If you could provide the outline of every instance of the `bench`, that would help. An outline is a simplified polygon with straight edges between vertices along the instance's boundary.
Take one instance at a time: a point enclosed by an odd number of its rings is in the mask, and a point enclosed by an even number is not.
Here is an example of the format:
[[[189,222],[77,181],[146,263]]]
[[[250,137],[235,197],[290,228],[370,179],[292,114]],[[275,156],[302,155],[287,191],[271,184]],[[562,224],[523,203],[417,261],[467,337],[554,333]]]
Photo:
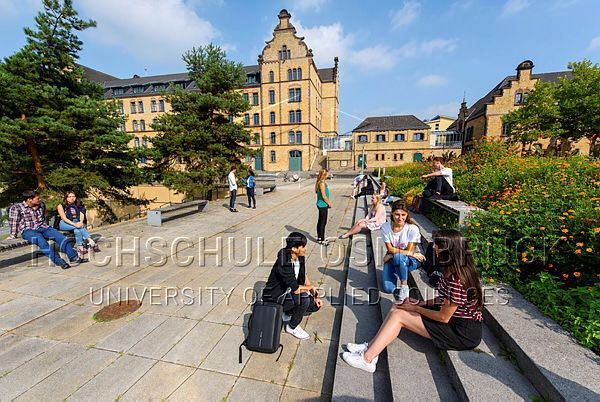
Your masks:
[[[182,216],[186,216],[198,212],[204,212],[208,211],[209,202],[206,200],[197,200],[193,201],[185,202],[155,209],[147,210],[147,224],[150,226],[160,227],[162,223]],[[166,217],[163,215],[169,215]]]
[[[459,227],[463,226],[465,222],[469,215],[476,211],[482,211],[481,209],[470,205],[462,201],[441,200],[437,199],[430,199],[424,198],[423,201],[425,208],[427,203],[431,203],[431,204],[444,210],[454,215],[458,216]]]
[[[30,243],[25,240],[21,238],[6,240],[0,240],[0,252],[6,251],[12,249],[29,245]],[[71,241],[75,241],[74,233],[72,232],[58,230]],[[59,215],[52,215],[48,221],[48,225],[51,227],[54,227],[54,223],[58,216]]]
[[[256,179],[255,192],[256,195],[260,196],[264,195],[265,191],[274,191],[276,188],[276,177],[267,177],[261,176]]]

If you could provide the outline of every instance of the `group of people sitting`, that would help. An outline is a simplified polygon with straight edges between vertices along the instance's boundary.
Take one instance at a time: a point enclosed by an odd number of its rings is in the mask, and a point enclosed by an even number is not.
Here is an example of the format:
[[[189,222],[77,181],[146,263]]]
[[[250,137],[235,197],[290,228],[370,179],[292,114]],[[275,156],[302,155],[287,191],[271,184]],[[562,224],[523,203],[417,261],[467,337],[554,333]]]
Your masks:
[[[10,234],[8,239],[15,239],[20,235],[25,240],[32,244],[37,245],[44,254],[56,265],[68,270],[73,264],[80,264],[88,261],[85,256],[91,248],[95,253],[100,251],[99,246],[90,235],[86,227],[86,208],[72,191],[65,193],[62,203],[57,206],[57,219],[61,219],[55,223],[55,227],[51,227],[47,224],[45,203],[41,199],[38,192],[30,190],[23,193],[23,201],[12,205],[9,211],[9,222]],[[62,252],[67,254],[69,262],[65,261],[47,241],[53,240]],[[60,232],[73,232],[75,237],[75,249],[67,238]]]
[[[386,221],[386,211],[382,200],[389,195],[378,192],[371,195],[371,206],[366,217],[357,221],[355,225],[339,238],[346,238],[363,230],[380,230],[386,251],[383,261],[382,282],[380,288],[383,292],[393,294],[395,300],[378,332],[373,339],[360,343],[348,343],[342,357],[350,365],[371,373],[375,372],[380,353],[397,338],[403,328],[431,340],[436,347],[443,350],[466,350],[475,348],[481,342],[483,294],[479,276],[466,238],[457,230],[442,230],[433,233],[433,263],[442,275],[436,285],[438,297],[422,301],[409,297],[408,274],[421,266],[427,259],[420,251],[421,235],[419,229],[412,220],[408,209],[402,200],[392,202],[390,220]],[[280,250],[263,292],[263,300],[283,302],[285,331],[300,339],[306,339],[310,336],[300,326],[303,316],[318,311],[323,304],[318,291],[306,274],[304,257],[307,239],[302,233],[294,232],[287,237],[286,247]],[[452,186],[452,173],[444,170],[443,162],[435,158],[433,173],[423,178],[435,177],[426,185],[432,196],[444,196]],[[353,196],[361,194],[359,189]]]

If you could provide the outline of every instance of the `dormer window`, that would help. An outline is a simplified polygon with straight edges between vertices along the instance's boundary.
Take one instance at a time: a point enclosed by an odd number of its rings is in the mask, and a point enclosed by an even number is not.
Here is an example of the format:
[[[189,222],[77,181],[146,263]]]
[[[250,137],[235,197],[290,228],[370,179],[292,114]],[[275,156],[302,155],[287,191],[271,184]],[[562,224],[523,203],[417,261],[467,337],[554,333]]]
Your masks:
[[[143,87],[141,86],[134,86],[133,89],[133,93],[135,94],[144,92],[143,91]]]
[[[113,91],[113,95],[122,95],[123,93],[123,88],[113,88],[112,93]]]

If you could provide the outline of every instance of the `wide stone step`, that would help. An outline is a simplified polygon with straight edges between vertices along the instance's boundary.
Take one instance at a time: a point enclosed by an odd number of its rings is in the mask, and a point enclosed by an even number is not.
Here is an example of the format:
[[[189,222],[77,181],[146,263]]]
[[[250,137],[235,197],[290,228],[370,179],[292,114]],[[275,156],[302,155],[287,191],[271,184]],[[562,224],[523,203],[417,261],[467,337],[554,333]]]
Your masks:
[[[519,367],[512,351],[498,340],[484,320],[483,337],[481,344],[472,351],[441,351],[455,388],[460,399],[465,401],[486,399],[515,401],[532,399],[540,397],[538,392]],[[410,278],[412,285],[418,289],[425,300],[433,297],[435,291],[427,281],[427,275],[420,269],[413,272]],[[422,237],[421,249],[425,249],[431,238],[431,233],[438,228],[424,216],[417,214],[411,214],[420,230]]]
[[[378,305],[368,303],[368,289],[376,289],[375,276],[373,272],[372,258],[370,258],[365,234],[358,234],[352,237],[350,257],[348,261],[347,276],[345,284],[345,297],[341,323],[339,347],[335,373],[332,400],[338,401],[359,400],[392,401],[392,395],[385,356],[381,356],[375,373],[371,374],[354,368],[345,363],[341,356],[345,350],[344,346],[349,342],[363,342],[373,337],[376,333],[381,323]],[[363,217],[366,213],[360,199],[356,211],[356,217]]]

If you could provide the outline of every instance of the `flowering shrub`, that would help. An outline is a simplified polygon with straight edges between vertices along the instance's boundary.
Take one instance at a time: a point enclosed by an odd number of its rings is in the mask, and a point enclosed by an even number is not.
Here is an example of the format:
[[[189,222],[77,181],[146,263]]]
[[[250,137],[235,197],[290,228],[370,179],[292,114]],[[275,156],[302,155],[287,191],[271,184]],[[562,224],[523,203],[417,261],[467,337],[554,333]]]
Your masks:
[[[472,215],[463,230],[469,239],[477,263],[486,282],[494,282],[500,280],[512,284],[543,311],[559,322],[583,343],[597,351],[600,337],[599,304],[592,302],[600,290],[600,163],[597,159],[581,156],[573,156],[564,158],[534,156],[522,157],[509,150],[503,141],[486,141],[478,144],[476,150],[450,165],[454,173],[454,183],[461,200],[485,210]],[[421,163],[401,167],[389,173],[398,175],[389,181],[398,185],[390,187],[397,196],[423,191],[424,183],[415,181],[422,171],[431,171],[431,166]],[[448,218],[437,216],[434,211],[433,220],[449,224]],[[572,306],[570,312],[560,310],[560,306]]]

